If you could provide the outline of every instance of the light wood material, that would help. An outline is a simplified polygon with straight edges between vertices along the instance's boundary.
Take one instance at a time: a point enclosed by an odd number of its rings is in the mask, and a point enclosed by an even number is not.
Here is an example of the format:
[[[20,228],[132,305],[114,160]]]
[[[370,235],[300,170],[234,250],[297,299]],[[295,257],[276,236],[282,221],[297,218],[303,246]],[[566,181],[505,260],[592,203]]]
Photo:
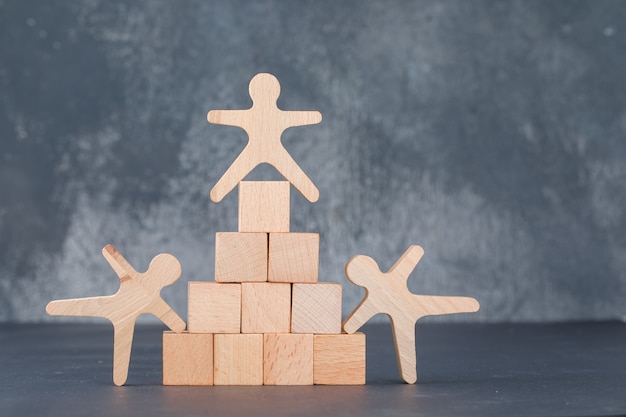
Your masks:
[[[270,233],[269,238],[269,260],[268,281],[273,282],[314,283],[318,281],[319,252],[319,234],[315,233]]]
[[[214,385],[263,385],[263,334],[216,334],[214,337]]]
[[[297,333],[332,334],[337,334],[341,332],[342,296],[342,286],[337,283],[317,283],[313,284],[293,284],[292,295],[292,312],[291,333]]]
[[[264,385],[313,385],[313,334],[264,334]]]
[[[392,324],[398,364],[402,378],[408,383],[413,383],[417,380],[415,342],[415,322],[423,316],[473,312],[477,312],[480,306],[476,299],[469,297],[435,296],[413,294],[408,290],[407,281],[410,274],[423,256],[424,252],[420,246],[413,245],[405,252],[387,273],[382,273],[376,261],[369,257],[361,255],[355,256],[346,264],[345,271],[347,277],[352,283],[366,288],[366,296],[343,324],[344,330],[348,333],[353,333],[373,316],[379,313],[384,313],[389,316]]]
[[[241,323],[241,284],[234,283],[230,284],[226,284],[207,282],[189,282],[188,287],[188,325],[190,333],[240,333]]]
[[[163,385],[213,385],[213,334],[174,333],[165,331],[163,334]]]
[[[242,333],[286,333],[290,332],[291,305],[291,285],[283,283],[242,283],[242,318],[241,329]]]
[[[288,181],[242,181],[239,185],[239,205],[238,228],[239,232],[288,232],[290,229],[290,186]]]
[[[262,163],[267,163],[273,166],[311,202],[317,201],[319,197],[319,190],[297,164],[281,143],[282,132],[286,129],[292,127],[316,124],[321,122],[322,116],[318,111],[283,111],[277,107],[277,100],[280,94],[280,85],[277,79],[272,74],[260,73],[253,77],[249,85],[249,93],[253,103],[251,109],[241,110],[211,110],[206,117],[209,123],[239,127],[245,130],[249,138],[248,144],[211,191],[210,195],[211,201],[218,202],[227,194],[257,166]]]
[[[267,233],[223,233],[216,233],[215,268],[215,281],[228,283],[237,282],[262,282],[267,281],[268,255],[268,237]]]
[[[314,384],[331,385],[363,385],[366,381],[366,338],[364,333],[355,333],[353,334],[321,335],[314,335]]]
[[[152,314],[161,320],[172,330],[178,333],[185,329],[185,323],[160,296],[161,289],[176,282],[181,274],[181,265],[175,257],[169,254],[160,254],[153,258],[146,273],[138,273],[112,245],[106,245],[101,252],[120,279],[120,287],[116,295],[52,301],[47,305],[46,310],[49,315],[96,317],[102,317],[108,319],[114,325],[114,361],[113,378],[116,385],[124,385],[127,379],[135,321],[140,314]]]

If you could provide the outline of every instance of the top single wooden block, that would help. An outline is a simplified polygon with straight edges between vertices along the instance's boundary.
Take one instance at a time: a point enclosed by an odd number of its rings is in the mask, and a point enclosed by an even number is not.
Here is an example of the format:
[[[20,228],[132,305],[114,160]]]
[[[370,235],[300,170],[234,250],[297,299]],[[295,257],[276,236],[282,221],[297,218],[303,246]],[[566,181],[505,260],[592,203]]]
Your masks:
[[[289,232],[290,224],[290,184],[286,181],[242,181],[239,185],[239,232]]]
[[[245,130],[249,138],[248,144],[212,189],[210,195],[212,201],[219,202],[241,181],[257,166],[262,163],[270,164],[280,172],[308,201],[315,202],[319,197],[319,190],[298,165],[281,143],[282,132],[286,129],[292,127],[316,124],[321,123],[322,115],[316,111],[283,111],[277,107],[277,101],[280,94],[280,84],[274,75],[266,73],[260,73],[253,77],[249,85],[249,93],[254,105],[250,109],[240,110],[211,110],[206,117],[209,123],[239,127]]]

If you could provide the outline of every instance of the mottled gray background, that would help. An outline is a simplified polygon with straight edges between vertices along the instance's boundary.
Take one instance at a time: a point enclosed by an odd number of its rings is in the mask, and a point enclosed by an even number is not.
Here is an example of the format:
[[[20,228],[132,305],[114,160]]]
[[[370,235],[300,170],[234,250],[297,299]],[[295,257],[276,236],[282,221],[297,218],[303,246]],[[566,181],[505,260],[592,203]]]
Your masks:
[[[256,72],[273,72],[282,82],[281,108],[320,110],[325,118],[321,125],[289,130],[282,141],[322,192],[318,203],[310,204],[294,191],[292,198],[292,230],[321,232],[320,279],[344,283],[344,315],[355,306],[365,292],[344,280],[343,264],[357,252],[374,256],[386,270],[411,243],[422,244],[427,253],[411,278],[410,289],[420,293],[474,295],[483,303],[480,313],[446,318],[450,320],[507,321],[621,318],[626,312],[626,102],[626,4],[622,2],[311,1],[183,1],[4,1],[0,1],[0,321],[48,320],[43,307],[51,299],[108,294],[117,290],[118,280],[99,252],[106,243],[114,243],[140,271],[157,252],[170,252],[182,260],[184,277],[162,293],[181,315],[186,315],[186,281],[213,279],[214,232],[237,230],[237,195],[232,192],[220,205],[209,202],[209,190],[247,142],[243,130],[207,124],[206,114],[209,109],[250,107],[247,84]],[[251,178],[280,178],[269,168],[256,171]]]

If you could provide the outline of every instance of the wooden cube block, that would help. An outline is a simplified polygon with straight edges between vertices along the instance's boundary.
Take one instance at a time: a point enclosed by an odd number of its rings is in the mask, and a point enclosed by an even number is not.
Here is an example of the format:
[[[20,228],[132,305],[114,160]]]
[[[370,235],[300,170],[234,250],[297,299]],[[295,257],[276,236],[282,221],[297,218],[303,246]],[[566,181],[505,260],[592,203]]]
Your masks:
[[[366,377],[366,339],[364,333],[355,333],[353,334],[323,335],[314,335],[314,383],[328,385],[365,385]]]
[[[215,282],[244,282],[248,281],[257,282],[262,282],[267,281],[268,255],[268,233],[216,233],[215,270]]]
[[[241,181],[239,185],[239,232],[288,232],[290,225],[290,183],[287,181]]]
[[[214,385],[263,385],[263,334],[216,334],[214,337]]]
[[[269,252],[268,281],[276,282],[309,283],[314,283],[318,281],[319,252],[319,234],[315,233],[270,233],[269,238]]]
[[[292,311],[291,332],[296,333],[335,334],[341,333],[342,296],[342,288],[341,284],[335,283],[318,283],[314,284],[293,284],[292,303]]]
[[[190,333],[239,333],[241,328],[241,284],[225,284],[209,282],[189,282],[188,287],[188,329]]]
[[[291,285],[283,283],[242,283],[242,316],[241,329],[242,333],[289,333],[291,321]]]
[[[163,385],[213,385],[214,366],[213,363],[213,334],[206,334],[176,333],[166,330],[163,334]]]
[[[264,385],[313,385],[313,334],[264,334]]]

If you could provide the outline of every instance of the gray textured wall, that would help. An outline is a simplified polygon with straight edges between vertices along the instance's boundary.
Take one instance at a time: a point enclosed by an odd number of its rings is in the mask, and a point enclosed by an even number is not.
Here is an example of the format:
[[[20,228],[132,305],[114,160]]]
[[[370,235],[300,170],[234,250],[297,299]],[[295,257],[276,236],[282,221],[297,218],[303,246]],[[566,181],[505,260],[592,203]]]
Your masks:
[[[500,321],[616,318],[626,314],[626,224],[623,211],[626,200],[626,5],[622,2],[438,2],[361,1],[259,2],[0,1],[0,321],[45,320],[44,305],[51,299],[114,293],[118,280],[99,253],[104,244],[114,243],[140,271],[157,252],[170,252],[182,260],[183,279],[162,293],[181,315],[186,315],[186,280],[213,280],[214,232],[236,230],[237,198],[233,192],[220,205],[209,202],[209,190],[247,142],[242,130],[206,124],[206,112],[214,108],[248,108],[247,84],[255,73],[272,72],[282,81],[281,108],[320,110],[325,118],[321,125],[289,130],[282,141],[321,190],[320,202],[311,205],[294,192],[292,199],[292,230],[321,232],[320,279],[344,283],[344,314],[352,310],[364,293],[343,278],[343,265],[354,253],[370,254],[387,269],[410,243],[422,244],[427,253],[411,278],[410,288],[421,293],[474,295],[483,303],[481,312],[454,319]],[[279,178],[269,169],[260,169],[252,178]]]

